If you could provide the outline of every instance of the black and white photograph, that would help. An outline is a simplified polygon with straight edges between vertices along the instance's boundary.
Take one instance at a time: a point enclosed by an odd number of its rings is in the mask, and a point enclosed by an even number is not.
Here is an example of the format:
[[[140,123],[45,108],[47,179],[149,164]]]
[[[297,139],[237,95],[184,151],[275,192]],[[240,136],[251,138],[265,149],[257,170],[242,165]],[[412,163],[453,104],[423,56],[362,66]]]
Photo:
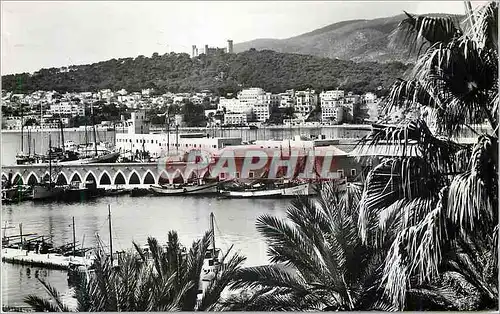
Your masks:
[[[253,312],[380,311],[499,311],[499,110],[498,1],[1,1],[1,221],[2,242],[1,297],[2,312],[89,312],[246,311]]]

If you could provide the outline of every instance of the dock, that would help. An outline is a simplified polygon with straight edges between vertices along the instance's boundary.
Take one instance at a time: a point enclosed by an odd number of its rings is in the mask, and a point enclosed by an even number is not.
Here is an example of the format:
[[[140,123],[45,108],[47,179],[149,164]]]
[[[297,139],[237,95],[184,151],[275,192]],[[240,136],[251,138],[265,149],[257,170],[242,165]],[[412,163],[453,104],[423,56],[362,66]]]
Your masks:
[[[36,267],[40,267],[53,269],[68,270],[70,264],[75,264],[88,266],[92,265],[93,260],[90,258],[75,256],[64,256],[60,254],[51,253],[43,254],[39,254],[35,252],[21,249],[9,248],[2,248],[1,254],[2,256],[2,261],[8,263],[26,265]]]

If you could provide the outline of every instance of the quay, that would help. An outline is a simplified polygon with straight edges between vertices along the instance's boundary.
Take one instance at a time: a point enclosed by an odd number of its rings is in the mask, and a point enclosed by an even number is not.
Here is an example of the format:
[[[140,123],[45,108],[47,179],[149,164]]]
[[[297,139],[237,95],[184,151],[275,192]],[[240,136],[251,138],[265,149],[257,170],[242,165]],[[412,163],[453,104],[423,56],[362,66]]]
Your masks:
[[[92,259],[78,256],[65,256],[58,254],[52,253],[40,254],[35,252],[22,249],[8,248],[2,248],[2,261],[8,263],[26,265],[34,267],[41,267],[55,269],[68,270],[70,264],[90,266],[92,265]]]

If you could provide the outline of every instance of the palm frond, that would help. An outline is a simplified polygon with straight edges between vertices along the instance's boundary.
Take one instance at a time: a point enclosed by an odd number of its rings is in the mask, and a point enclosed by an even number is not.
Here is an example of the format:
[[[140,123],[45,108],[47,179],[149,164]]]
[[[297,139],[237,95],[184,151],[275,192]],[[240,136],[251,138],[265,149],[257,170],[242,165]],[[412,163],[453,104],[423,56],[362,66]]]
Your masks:
[[[498,52],[498,1],[490,1],[489,3],[476,9],[474,13],[475,21],[474,25],[469,31],[468,35],[473,38],[477,41],[481,49],[486,49],[492,52]]]
[[[443,213],[446,206],[446,201],[447,189],[443,188],[440,192],[440,200],[434,210],[426,215],[425,219],[419,224],[408,228],[399,233],[392,244],[386,259],[382,281],[385,286],[385,293],[391,299],[393,303],[399,307],[403,306],[411,276],[415,274],[419,283],[431,280],[437,276],[442,254],[442,250],[441,246],[445,237],[442,233],[443,227]]]
[[[239,254],[234,254],[227,263],[224,262],[225,258],[220,268],[216,273],[215,279],[211,281],[208,287],[204,293],[200,305],[198,306],[198,310],[205,310],[214,308],[216,304],[220,301],[222,292],[227,288],[228,288],[230,283],[234,278],[236,274],[240,269],[241,264],[247,259]]]
[[[60,312],[68,312],[70,311],[67,306],[64,305],[61,299],[60,293],[58,292],[56,288],[52,286],[48,283],[43,280],[42,278],[38,277],[38,280],[43,286],[49,295],[50,297],[55,303]]]
[[[49,300],[40,297],[35,295],[28,295],[28,296],[24,298],[24,302],[33,308],[34,311],[39,312],[63,312],[60,307]]]
[[[439,17],[421,16],[415,15],[405,12],[407,18],[400,22],[397,29],[391,35],[391,45],[396,46],[403,46],[409,48],[409,52],[412,53],[419,47],[417,54],[418,56],[424,47],[440,42],[449,42],[461,34],[459,23],[456,18],[450,17]]]

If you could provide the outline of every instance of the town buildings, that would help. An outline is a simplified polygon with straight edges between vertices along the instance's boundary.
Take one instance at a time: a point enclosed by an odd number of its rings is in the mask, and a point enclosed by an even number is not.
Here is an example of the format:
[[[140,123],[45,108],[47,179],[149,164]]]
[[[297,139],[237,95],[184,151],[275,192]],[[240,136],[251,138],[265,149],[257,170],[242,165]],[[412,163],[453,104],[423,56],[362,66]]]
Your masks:
[[[258,87],[240,89],[235,98],[219,97],[209,90],[193,92],[174,93],[170,92],[159,94],[152,89],[130,92],[124,89],[113,91],[109,89],[93,91],[66,93],[59,93],[55,91],[36,91],[30,94],[15,94],[11,92],[2,91],[3,117],[2,128],[13,129],[18,128],[20,123],[14,121],[21,111],[26,119],[31,118],[36,120],[36,124],[46,128],[53,124],[54,118],[69,118],[82,117],[93,109],[100,110],[105,106],[112,105],[119,108],[124,113],[140,110],[155,110],[163,113],[174,104],[178,111],[187,101],[197,106],[204,106],[203,110],[210,109],[216,111],[211,113],[213,118],[207,119],[209,126],[226,125],[237,125],[268,122],[274,113],[272,121],[276,121],[276,116],[287,114],[284,124],[320,123],[363,123],[363,121],[377,121],[379,114],[378,110],[380,99],[373,93],[358,95],[342,90],[333,90],[318,92],[312,89],[308,89],[296,91],[292,89],[287,90],[281,93],[272,93]],[[183,126],[182,120],[175,123]],[[290,120],[289,113],[294,113]]]

